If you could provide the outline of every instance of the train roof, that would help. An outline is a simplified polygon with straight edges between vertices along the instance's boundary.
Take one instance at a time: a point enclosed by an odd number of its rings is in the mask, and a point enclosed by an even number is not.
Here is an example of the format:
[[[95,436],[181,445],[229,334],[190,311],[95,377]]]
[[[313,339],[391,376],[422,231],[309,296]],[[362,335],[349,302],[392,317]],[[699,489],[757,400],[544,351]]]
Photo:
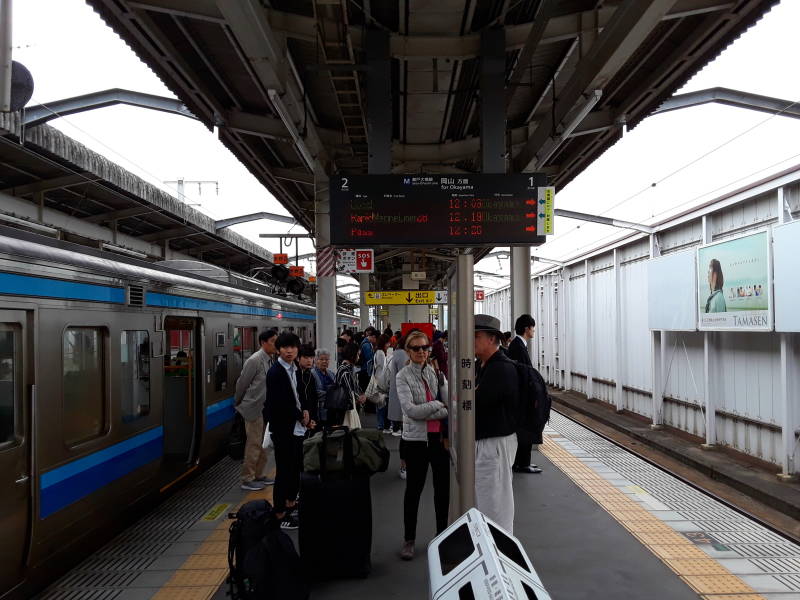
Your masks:
[[[272,293],[266,285],[254,279],[226,271],[212,265],[206,265],[211,276],[198,274],[200,261],[184,261],[190,265],[175,264],[183,261],[163,261],[167,264],[155,264],[145,261],[116,255],[112,258],[101,251],[0,225],[0,253],[82,268],[92,272],[113,276],[122,279],[153,282],[172,286],[189,287],[206,292],[237,296],[250,301],[279,303],[281,307],[315,311],[315,305],[286,298]],[[340,316],[354,317],[348,313],[338,312]],[[222,280],[223,273],[227,275],[228,281]],[[182,265],[188,268],[181,270]]]

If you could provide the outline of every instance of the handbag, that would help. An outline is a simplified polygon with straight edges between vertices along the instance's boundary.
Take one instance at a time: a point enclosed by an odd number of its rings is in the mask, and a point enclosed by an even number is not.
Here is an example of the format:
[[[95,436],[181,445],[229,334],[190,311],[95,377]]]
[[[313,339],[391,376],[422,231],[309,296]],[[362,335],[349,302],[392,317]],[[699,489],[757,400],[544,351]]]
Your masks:
[[[273,446],[273,444],[270,433],[269,424],[266,425],[264,435],[262,442],[262,448],[266,450],[267,449]]]
[[[378,379],[373,373],[366,390],[365,395],[368,400],[377,406],[377,408],[382,408],[386,403],[386,393],[379,388]]]
[[[357,408],[354,407],[346,412],[343,421],[343,425],[349,428],[349,430],[360,429],[361,427],[361,423]]]

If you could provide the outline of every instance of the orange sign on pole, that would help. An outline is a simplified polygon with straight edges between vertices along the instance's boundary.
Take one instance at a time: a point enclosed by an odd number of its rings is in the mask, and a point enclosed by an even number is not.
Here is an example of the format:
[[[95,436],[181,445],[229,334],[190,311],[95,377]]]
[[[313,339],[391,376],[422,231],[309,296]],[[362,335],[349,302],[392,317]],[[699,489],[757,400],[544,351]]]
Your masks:
[[[288,254],[282,253],[277,253],[273,255],[273,260],[274,264],[279,265],[284,265],[288,264]]]
[[[312,275],[308,277],[309,284],[310,283],[316,283],[317,279],[315,278],[317,277]]]
[[[303,277],[304,275],[304,267],[302,266],[290,266],[289,269],[289,275],[293,277]]]

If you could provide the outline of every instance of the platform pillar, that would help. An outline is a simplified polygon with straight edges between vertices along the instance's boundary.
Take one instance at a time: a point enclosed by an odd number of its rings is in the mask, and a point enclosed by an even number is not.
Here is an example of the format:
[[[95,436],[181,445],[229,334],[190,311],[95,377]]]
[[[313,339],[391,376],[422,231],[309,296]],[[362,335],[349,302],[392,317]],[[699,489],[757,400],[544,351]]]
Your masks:
[[[706,441],[702,446],[706,450],[714,447],[716,443],[716,404],[713,392],[718,388],[714,385],[715,353],[717,349],[717,340],[718,332],[704,331],[704,393]],[[711,218],[706,214],[702,218],[702,244],[710,244],[713,240],[712,226]]]
[[[522,314],[533,314],[531,270],[531,250],[529,246],[511,248],[511,262],[510,266],[511,284],[511,316],[510,323],[512,328],[516,319]],[[544,327],[544,323],[537,323],[537,327]],[[531,353],[531,344],[527,344],[528,350]]]
[[[622,297],[621,288],[621,261],[619,249],[613,249],[614,275],[614,281],[615,291],[614,296],[615,318],[614,317],[615,328],[615,406],[618,413],[624,410],[624,399],[623,380],[624,364],[622,322],[623,322],[621,301]]]
[[[317,327],[317,347],[328,349],[335,358],[336,346],[336,280],[335,271],[329,275],[317,274],[317,305],[316,309]],[[329,179],[317,177],[315,181],[315,225],[316,247],[318,251],[330,246],[329,187]]]
[[[475,396],[474,383],[475,379],[474,328],[474,273],[474,255],[460,251],[457,258],[457,267],[456,280],[457,284],[455,308],[457,317],[457,331],[456,350],[457,354],[456,375],[448,385],[455,386],[457,397],[457,411],[456,428],[457,437],[458,513],[457,517],[475,506],[475,427],[474,414]]]
[[[585,338],[586,346],[586,383],[585,390],[587,399],[592,399],[594,395],[593,388],[593,367],[592,369],[593,359],[592,307],[591,287],[591,263],[587,258],[584,262],[585,273],[586,323],[586,334]]]
[[[11,108],[12,57],[12,25],[13,21],[12,16],[12,0],[0,0],[0,112],[9,112]]]
[[[365,302],[366,294],[369,290],[369,273],[358,273],[358,279],[360,288],[359,309],[360,329],[363,330],[370,325],[369,310],[369,306],[367,306]]]

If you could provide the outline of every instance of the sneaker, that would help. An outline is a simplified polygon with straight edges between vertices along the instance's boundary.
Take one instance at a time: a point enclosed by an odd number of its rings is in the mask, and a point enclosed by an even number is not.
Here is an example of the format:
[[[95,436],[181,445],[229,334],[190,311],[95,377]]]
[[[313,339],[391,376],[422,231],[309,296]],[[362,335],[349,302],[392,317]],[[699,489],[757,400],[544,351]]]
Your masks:
[[[254,481],[259,483],[266,487],[267,486],[274,485],[275,481],[272,479],[265,477],[261,477],[263,478],[256,478]]]
[[[260,491],[266,486],[262,483],[254,480],[255,481],[242,482],[240,489],[247,491]]]
[[[394,432],[390,429],[388,428],[383,430],[383,434],[391,434]]]
[[[280,524],[280,529],[290,530],[294,530],[298,528],[298,522],[291,514],[284,517]]]
[[[414,541],[405,541],[402,547],[400,554],[401,559],[407,561],[412,560],[414,555],[415,545]]]
[[[391,435],[395,437],[398,437],[402,435],[402,431],[400,430],[395,430],[397,431],[392,431],[392,433]]]
[[[399,475],[400,479],[405,480],[406,480],[407,475],[406,473],[406,469],[403,467],[401,467],[399,471]]]

